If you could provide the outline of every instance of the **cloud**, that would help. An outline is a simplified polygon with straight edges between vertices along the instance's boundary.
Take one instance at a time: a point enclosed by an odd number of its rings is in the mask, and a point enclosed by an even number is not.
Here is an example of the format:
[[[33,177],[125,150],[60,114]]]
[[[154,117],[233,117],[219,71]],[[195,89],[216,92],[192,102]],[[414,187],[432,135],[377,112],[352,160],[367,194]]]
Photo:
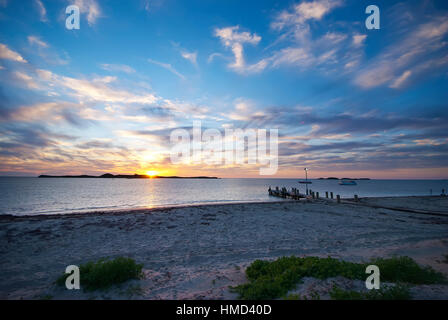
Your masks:
[[[365,40],[367,37],[367,35],[358,34],[354,34],[356,35],[353,35],[353,45],[357,47],[363,44]]]
[[[39,85],[32,77],[25,73],[20,71],[14,71],[13,74],[14,78],[27,87],[31,89],[38,89],[39,87]]]
[[[62,101],[58,101],[56,102],[38,103],[33,105],[23,106],[9,112],[6,117],[2,117],[1,120],[21,122],[30,122],[28,123],[38,122],[43,119],[45,119],[46,123],[55,123],[63,120],[71,124],[82,127],[83,123],[77,114],[81,107],[79,105]]]
[[[85,99],[93,101],[97,101],[121,103],[129,103],[150,104],[158,100],[155,95],[149,93],[141,95],[135,94],[125,90],[111,87],[110,84],[114,82],[116,78],[112,77],[106,77],[90,80],[61,76],[54,76],[51,81],[56,83],[70,90],[72,94],[81,99]]]
[[[396,79],[394,80],[390,86],[392,88],[400,88],[411,75],[413,73],[409,70],[405,70],[402,75]]]
[[[113,103],[123,103],[152,104],[160,99],[153,94],[145,92],[137,94],[127,90],[119,88],[114,85],[118,78],[109,76],[96,78],[89,80],[81,78],[80,79],[56,74],[48,70],[42,69],[37,69],[32,73],[27,73],[23,71],[18,71],[14,73],[15,79],[20,81],[28,87],[44,91],[53,95],[60,95],[65,94],[77,98],[81,102],[97,101]]]
[[[23,63],[27,63],[27,61],[18,53],[9,49],[5,44],[1,44],[0,42],[0,59],[5,59]]]
[[[214,62],[212,61],[217,57],[223,58],[226,59],[226,58],[222,53],[218,53],[216,52],[211,54],[210,54],[207,60],[207,64],[208,63]]]
[[[16,148],[21,149],[24,147],[29,150],[26,146],[43,147],[51,146],[56,144],[55,139],[72,140],[76,139],[76,137],[55,133],[52,132],[38,124],[26,124],[14,125],[8,124],[0,128],[0,134],[1,134],[8,139],[3,140],[3,146],[0,145],[1,149],[2,148],[8,147],[8,149]],[[26,159],[27,155],[23,155],[22,159]]]
[[[298,17],[304,20],[314,19],[319,20],[333,8],[340,5],[341,1],[329,0],[321,0],[319,1],[303,2],[299,4],[295,7]]]
[[[446,126],[445,124],[448,120],[447,115],[399,116],[389,113],[380,113],[372,112],[359,115],[352,115],[345,113],[337,113],[324,116],[311,108],[305,107],[271,107],[263,109],[255,108],[255,103],[249,100],[239,99],[235,102],[236,107],[234,112],[228,112],[222,115],[232,120],[245,121],[236,125],[244,127],[261,128],[268,126],[272,128],[278,127],[284,134],[294,132],[301,132],[301,139],[339,139],[343,137],[354,139],[359,136],[378,134],[389,136],[393,133],[401,130],[408,133],[413,132],[414,134],[406,139],[411,140],[422,139],[426,134],[414,135],[418,132],[426,131],[428,138],[448,138],[448,133],[442,131]],[[373,139],[370,135],[367,139]]]
[[[46,8],[45,7],[41,0],[35,0],[35,5],[36,5],[39,12],[40,17],[40,21],[45,22],[47,22],[48,21]]]
[[[171,64],[164,63],[150,59],[148,59],[148,63],[149,62],[153,64],[157,65],[163,68],[164,68],[177,76],[183,80],[187,79],[185,77],[185,76],[180,73],[175,69],[174,68]]]
[[[294,32],[297,32],[301,29],[308,30],[304,23],[309,20],[320,20],[334,8],[342,5],[342,1],[336,0],[318,0],[314,1],[304,1],[300,3],[293,6],[292,11],[284,11],[279,14],[275,20],[271,25],[272,29],[281,30],[287,27],[294,27]]]
[[[117,72],[121,72],[128,73],[128,74],[135,73],[135,70],[131,67],[126,65],[120,64],[101,64],[101,68],[107,71]]]
[[[302,2],[295,5],[289,10],[281,11],[270,25],[274,30],[280,32],[280,36],[272,44],[267,47],[271,52],[265,57],[250,65],[246,64],[244,57],[244,44],[249,43],[255,45],[260,42],[261,37],[254,33],[246,32],[240,32],[238,26],[215,29],[215,36],[219,37],[224,46],[232,50],[234,58],[233,62],[228,65],[231,69],[241,74],[258,73],[269,68],[279,68],[285,66],[296,66],[305,69],[313,67],[320,67],[320,71],[326,74],[333,72],[339,74],[348,72],[352,68],[358,65],[363,55],[363,42],[366,36],[356,34],[350,37],[348,32],[335,32],[329,31],[319,37],[312,37],[309,22],[313,20],[320,21],[335,8],[342,5],[342,1],[333,1],[322,0]],[[290,42],[279,50],[272,51],[272,48],[285,41]],[[210,62],[216,55],[209,56]],[[352,47],[348,53],[346,47]]]
[[[149,0],[145,0],[144,3],[144,10],[148,12],[152,11],[151,10],[151,5]]]
[[[182,51],[181,54],[181,56],[185,59],[189,61],[195,66],[197,66],[197,52],[192,52]]]
[[[338,7],[342,6],[342,1],[317,0],[315,1],[304,1],[298,4],[293,5],[291,9],[282,11],[276,16],[271,24],[271,28],[276,31],[280,32],[280,36],[270,47],[275,46],[283,42],[289,42],[282,49],[275,51],[270,57],[263,59],[269,62],[270,66],[274,68],[284,66],[295,66],[299,67],[303,70],[313,67],[317,70],[325,74],[334,73],[345,73],[358,64],[363,55],[363,42],[366,36],[355,34],[351,36],[349,27],[345,27],[346,31],[342,32],[335,32],[327,27],[327,32],[323,35],[315,37],[312,33],[312,27],[317,24],[310,24],[311,21],[320,21],[333,10]],[[348,52],[347,47],[352,47]]]
[[[408,83],[411,76],[437,70],[448,63],[446,52],[448,43],[442,39],[448,35],[448,16],[433,16],[429,22],[425,22],[418,25],[407,30],[407,35],[401,41],[395,42],[388,47],[361,70],[354,80],[356,84],[367,89],[387,85],[392,88],[399,88]]]
[[[82,149],[112,149],[117,147],[112,143],[109,141],[104,141],[96,139],[97,140],[92,140],[87,142],[81,143],[75,146],[76,147]]]
[[[275,67],[285,64],[295,65],[308,66],[312,64],[315,58],[309,54],[304,48],[297,48],[289,47],[282,50],[273,55],[272,60],[273,60],[272,64],[274,68]]]
[[[30,35],[27,38],[29,44],[37,48],[36,54],[49,64],[56,65],[63,65],[68,64],[69,60],[68,54],[65,52],[63,52],[65,58],[63,58],[57,53],[54,50],[50,49],[50,45],[39,37]]]
[[[337,114],[325,117],[309,112],[298,114],[292,109],[275,108],[271,110],[265,110],[265,116],[271,125],[277,125],[284,132],[295,126],[298,132],[302,132],[306,127],[311,129],[303,135],[281,135],[279,149],[281,166],[290,166],[307,163],[315,168],[323,168],[330,171],[339,168],[350,170],[360,169],[367,170],[377,170],[381,168],[423,168],[446,167],[442,163],[442,159],[448,155],[448,135],[444,127],[448,117],[403,117],[386,114],[359,116],[354,116],[346,114]],[[326,140],[332,140],[330,144]]]
[[[43,48],[48,48],[49,46],[46,42],[42,41],[39,37],[35,36],[28,36],[28,42],[33,45],[36,45]]]
[[[292,45],[275,52],[268,58],[263,59],[274,68],[285,66],[295,66],[299,67],[303,70],[314,67],[316,70],[321,71],[326,74],[333,72],[334,73],[338,72],[340,74],[345,71],[340,66],[352,67],[358,64],[360,59],[363,55],[361,51],[352,48],[348,54],[344,49],[349,45],[347,42],[347,37],[331,35],[330,38],[328,34],[312,42],[310,41],[301,45]]]
[[[252,34],[248,32],[238,32],[240,26],[232,26],[234,27],[218,28],[215,29],[215,36],[219,37],[225,46],[230,47],[235,43],[248,43],[256,45],[261,39],[261,37],[255,34]]]
[[[145,91],[137,93],[123,89],[117,78],[112,76],[92,78],[88,80],[84,78],[75,78],[56,74],[48,70],[37,69],[33,72],[17,71],[11,76],[22,85],[33,90],[45,92],[46,95],[58,96],[59,101],[48,103],[39,103],[18,108],[14,111],[3,110],[3,119],[22,122],[30,122],[46,119],[54,123],[63,120],[80,127],[86,123],[82,120],[97,121],[114,121],[126,123],[144,123],[154,128],[153,121],[163,122],[163,127],[176,125],[177,119],[196,118],[206,119],[209,111],[207,107],[195,104],[165,99]],[[76,99],[76,103],[63,102],[64,96],[71,100]],[[102,102],[105,106],[97,105]]]
[[[222,114],[222,116],[226,117],[229,119],[239,121],[249,121],[255,117],[256,115],[256,110],[255,105],[253,101],[246,99],[240,98],[235,100],[235,106],[234,111],[230,112],[231,113]]]
[[[261,37],[256,34],[252,34],[249,32],[239,32],[239,26],[234,26],[232,27],[220,28],[216,28],[214,32],[215,36],[219,38],[224,46],[231,49],[233,53],[234,57],[234,61],[228,65],[231,69],[237,72],[244,74],[245,73],[254,73],[262,71],[267,65],[267,61],[261,61],[255,64],[251,65],[246,65],[244,57],[244,51],[243,44],[248,43],[253,45],[257,45],[260,41]]]
[[[75,0],[75,2],[70,4],[73,4],[79,7],[81,13],[87,13],[87,19],[88,23],[90,26],[94,24],[99,17],[101,17],[101,10],[99,5],[96,0]],[[68,1],[71,2],[73,1]]]

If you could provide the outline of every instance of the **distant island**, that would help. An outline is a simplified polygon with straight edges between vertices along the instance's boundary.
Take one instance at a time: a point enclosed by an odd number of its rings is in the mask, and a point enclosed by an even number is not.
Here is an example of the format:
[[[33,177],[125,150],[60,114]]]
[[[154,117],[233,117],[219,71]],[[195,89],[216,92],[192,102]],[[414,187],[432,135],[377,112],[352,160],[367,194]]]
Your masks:
[[[39,175],[38,178],[114,178],[135,179],[219,179],[218,177],[198,176],[191,177],[169,176],[153,176],[137,174],[131,175],[115,175],[108,173],[99,176],[85,175],[64,175],[60,176],[44,175]]]
[[[342,179],[335,177],[333,177],[323,178],[322,177],[317,180],[370,180],[370,178],[340,178]]]

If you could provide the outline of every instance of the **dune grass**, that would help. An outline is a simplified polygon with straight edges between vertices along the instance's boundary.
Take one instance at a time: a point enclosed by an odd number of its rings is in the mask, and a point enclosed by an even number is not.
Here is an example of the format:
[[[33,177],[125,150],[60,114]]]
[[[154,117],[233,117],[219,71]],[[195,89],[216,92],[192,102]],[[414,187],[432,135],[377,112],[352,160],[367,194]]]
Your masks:
[[[95,262],[88,262],[85,264],[79,266],[80,272],[80,284],[84,291],[91,291],[99,289],[105,289],[113,285],[122,283],[131,279],[138,279],[142,277],[142,264],[137,264],[132,258],[119,257],[112,260],[108,259],[101,259]],[[56,283],[61,286],[65,286],[65,282],[69,274],[64,274],[57,279]]]
[[[367,265],[374,264],[379,267],[381,276],[381,281],[417,284],[425,284],[442,283],[446,281],[445,277],[441,274],[428,267],[420,267],[415,261],[408,257],[396,257],[385,259],[376,259],[372,260],[368,263],[356,263],[348,262],[332,258],[306,257],[303,258],[291,256],[292,257],[283,257],[273,261],[255,260],[246,270],[246,274],[249,282],[231,289],[238,293],[241,299],[273,299],[285,296],[287,292],[295,288],[298,283],[305,277],[312,277],[320,279],[326,279],[332,277],[341,276],[350,279],[366,280],[367,275],[365,272]],[[393,295],[393,292],[383,292],[383,294]],[[337,291],[335,296],[340,296],[343,294]]]

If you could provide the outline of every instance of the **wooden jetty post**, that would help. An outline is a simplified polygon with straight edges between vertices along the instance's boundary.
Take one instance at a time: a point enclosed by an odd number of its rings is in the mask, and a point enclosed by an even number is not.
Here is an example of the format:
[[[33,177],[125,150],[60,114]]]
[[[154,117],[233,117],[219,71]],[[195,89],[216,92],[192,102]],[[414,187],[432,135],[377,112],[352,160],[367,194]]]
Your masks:
[[[333,192],[330,192],[331,199],[335,198],[333,196]]]
[[[316,198],[319,199],[319,192],[316,192]]]
[[[326,191],[326,198],[328,198],[328,191]]]
[[[341,201],[340,195],[337,195],[337,203],[340,203]]]
[[[358,202],[359,201],[358,197],[359,196],[355,194],[354,197],[355,202]]]

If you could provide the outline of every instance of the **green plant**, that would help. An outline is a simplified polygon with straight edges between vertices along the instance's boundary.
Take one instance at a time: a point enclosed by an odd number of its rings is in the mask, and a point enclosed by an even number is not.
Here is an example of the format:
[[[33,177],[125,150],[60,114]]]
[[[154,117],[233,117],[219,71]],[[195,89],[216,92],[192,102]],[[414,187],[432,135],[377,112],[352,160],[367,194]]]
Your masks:
[[[138,264],[131,258],[118,257],[112,260],[101,259],[96,262],[89,262],[80,266],[80,283],[82,288],[86,291],[90,291],[100,289],[106,289],[112,285],[121,283],[131,279],[138,279],[142,277],[142,264]],[[57,279],[56,284],[63,286],[69,274],[64,274]]]
[[[445,283],[446,279],[443,274],[434,270],[430,267],[420,267],[415,261],[409,257],[403,256],[405,257],[394,257],[386,259],[382,258],[373,259],[370,263],[379,266],[381,278],[382,281],[397,282],[404,282],[414,284],[426,284]]]
[[[380,269],[381,281],[410,283],[415,284],[428,284],[445,282],[446,280],[442,274],[435,271],[429,267],[420,267],[415,261],[408,257],[396,257],[385,259],[380,258],[372,260],[368,263],[356,263],[348,262],[332,258],[307,257],[301,258],[292,256],[290,257],[281,257],[274,261],[256,260],[246,269],[246,274],[249,282],[232,288],[233,291],[239,293],[240,299],[275,299],[286,295],[288,291],[295,288],[298,283],[300,283],[303,277],[312,277],[320,279],[326,279],[332,277],[340,276],[350,279],[366,280],[366,275],[365,271],[367,266],[371,264],[377,265]]]
[[[287,300],[302,300],[302,296],[299,294],[290,294],[286,296],[282,299]]]
[[[298,284],[303,277],[313,277],[323,279],[340,275],[352,279],[359,279],[365,275],[365,269],[359,264],[342,261],[332,258],[307,257],[301,258],[292,256],[290,257],[283,257],[271,262],[267,261],[257,260],[250,265],[246,270],[246,274],[250,282],[236,287],[235,291],[239,293],[241,299],[273,299],[284,295]]]
[[[336,286],[330,291],[330,297],[335,300],[407,300],[411,299],[409,288],[408,286],[402,284],[393,285],[385,286],[377,290],[373,289],[366,292],[362,292],[350,290],[343,290]]]

